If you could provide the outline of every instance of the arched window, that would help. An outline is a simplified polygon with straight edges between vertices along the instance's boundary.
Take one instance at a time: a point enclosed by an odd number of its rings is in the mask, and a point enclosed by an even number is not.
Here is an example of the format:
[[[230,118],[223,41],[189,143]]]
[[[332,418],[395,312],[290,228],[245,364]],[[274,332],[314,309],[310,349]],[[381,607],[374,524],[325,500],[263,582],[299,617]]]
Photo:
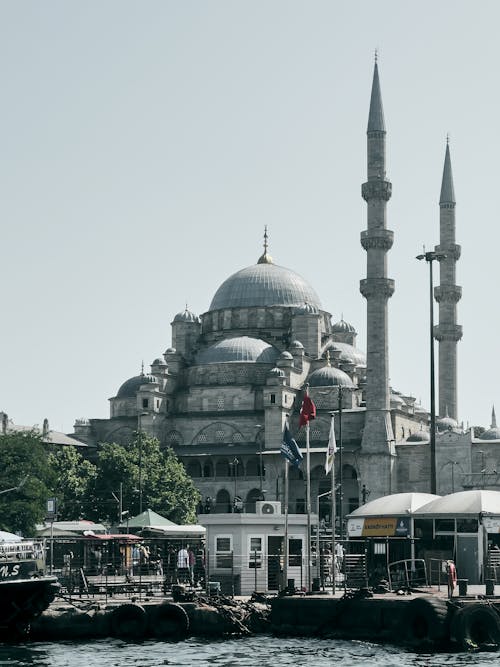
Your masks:
[[[230,496],[228,491],[223,489],[218,491],[216,497],[216,501],[214,511],[216,513],[230,513],[232,508],[231,507]]]
[[[228,477],[230,476],[230,472],[229,463],[226,459],[222,459],[216,462],[216,477],[220,478],[221,477]]]
[[[257,457],[251,459],[247,462],[246,469],[246,473],[248,477],[258,477],[259,475],[259,460]]]
[[[211,478],[214,476],[214,472],[213,463],[210,461],[205,461],[203,465],[203,477],[206,478]]]
[[[193,478],[197,478],[201,477],[201,465],[199,461],[192,461],[188,463],[186,470],[188,475]]]
[[[245,511],[247,512],[256,513],[256,501],[263,499],[262,492],[258,489],[251,489],[248,493],[246,498],[245,505]]]

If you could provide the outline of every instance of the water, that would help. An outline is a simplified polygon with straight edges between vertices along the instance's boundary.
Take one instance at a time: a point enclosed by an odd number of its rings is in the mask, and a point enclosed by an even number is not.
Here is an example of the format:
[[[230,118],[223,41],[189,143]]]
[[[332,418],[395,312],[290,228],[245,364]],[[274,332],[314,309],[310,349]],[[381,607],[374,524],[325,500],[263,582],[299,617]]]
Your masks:
[[[377,645],[369,642],[294,638],[281,638],[259,635],[249,638],[214,641],[206,641],[194,638],[179,643],[152,641],[133,643],[112,639],[88,642],[29,643],[17,645],[0,645],[0,666],[63,667],[159,667],[167,666],[200,667],[278,667],[291,665],[317,667],[335,666],[344,667],[439,667],[443,666],[450,667],[488,667],[500,658],[500,653],[468,653],[418,654],[395,647]]]

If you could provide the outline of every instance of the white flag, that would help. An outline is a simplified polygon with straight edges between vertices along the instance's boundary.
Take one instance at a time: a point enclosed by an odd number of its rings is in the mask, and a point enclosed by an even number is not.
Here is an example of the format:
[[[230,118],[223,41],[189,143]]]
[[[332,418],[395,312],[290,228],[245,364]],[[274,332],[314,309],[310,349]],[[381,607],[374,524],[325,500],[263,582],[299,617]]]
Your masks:
[[[326,455],[325,468],[326,475],[330,472],[332,468],[334,460],[334,455],[338,450],[336,443],[335,435],[334,422],[334,417],[332,414],[331,420],[331,424],[328,443]]]

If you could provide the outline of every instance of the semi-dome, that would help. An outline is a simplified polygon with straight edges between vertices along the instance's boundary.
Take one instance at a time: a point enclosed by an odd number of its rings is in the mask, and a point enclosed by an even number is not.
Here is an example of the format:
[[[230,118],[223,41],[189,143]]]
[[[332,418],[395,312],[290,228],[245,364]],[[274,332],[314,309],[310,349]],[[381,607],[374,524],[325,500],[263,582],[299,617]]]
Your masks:
[[[184,311],[176,314],[174,318],[174,322],[199,323],[199,317],[187,308]]]
[[[116,396],[118,398],[130,398],[135,397],[137,392],[141,386],[145,384],[157,382],[156,378],[150,375],[140,374],[142,375],[135,376],[129,379],[122,384],[119,389]]]
[[[310,387],[341,386],[352,388],[354,388],[354,384],[348,375],[343,371],[335,367],[329,366],[325,366],[316,370],[309,376],[308,380]]]
[[[335,341],[329,347],[329,349],[340,351],[340,355],[339,357],[340,361],[349,362],[353,363],[357,366],[366,367],[366,355],[363,351],[356,347],[347,343]]]
[[[218,342],[206,349],[199,352],[196,356],[195,363],[199,365],[217,363],[238,362],[270,363],[274,364],[280,355],[279,351],[271,345],[260,339],[244,336],[226,339]]]
[[[263,307],[274,306],[297,307],[308,304],[317,311],[322,309],[321,303],[318,296],[314,290],[301,276],[289,269],[267,262],[263,262],[243,269],[230,276],[219,288],[215,294],[209,307],[209,311],[231,308]]]
[[[428,442],[430,437],[429,433],[423,430],[421,430],[413,433],[407,438],[406,442]]]

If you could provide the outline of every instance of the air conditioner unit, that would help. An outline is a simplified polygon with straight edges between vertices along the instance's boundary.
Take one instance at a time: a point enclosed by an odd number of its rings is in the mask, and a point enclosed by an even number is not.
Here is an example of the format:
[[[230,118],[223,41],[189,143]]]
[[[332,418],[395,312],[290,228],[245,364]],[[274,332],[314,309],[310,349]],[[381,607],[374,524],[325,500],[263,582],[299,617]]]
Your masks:
[[[256,501],[256,513],[263,516],[266,515],[281,515],[281,501]]]

